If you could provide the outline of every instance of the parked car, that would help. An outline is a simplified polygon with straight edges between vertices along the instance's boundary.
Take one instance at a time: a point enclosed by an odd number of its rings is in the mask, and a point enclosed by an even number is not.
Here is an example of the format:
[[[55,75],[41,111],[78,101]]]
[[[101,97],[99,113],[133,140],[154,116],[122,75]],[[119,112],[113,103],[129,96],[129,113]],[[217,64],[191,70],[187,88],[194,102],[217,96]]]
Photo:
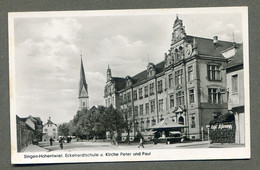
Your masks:
[[[38,141],[39,143],[38,139],[35,139],[35,137],[32,141],[33,146],[34,145],[38,145]]]

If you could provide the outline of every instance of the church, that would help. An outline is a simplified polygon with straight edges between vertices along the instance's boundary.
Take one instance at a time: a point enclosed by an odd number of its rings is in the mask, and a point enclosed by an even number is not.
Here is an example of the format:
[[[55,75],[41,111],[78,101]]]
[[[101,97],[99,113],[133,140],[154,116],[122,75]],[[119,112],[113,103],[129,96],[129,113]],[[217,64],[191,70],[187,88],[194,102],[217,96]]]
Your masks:
[[[112,69],[108,65],[107,72],[107,80],[104,91],[104,98],[107,107],[111,105],[116,108],[128,109],[128,120],[132,122],[133,126],[132,132],[134,135],[137,131],[144,132],[151,127],[166,119],[168,119],[176,123],[187,126],[182,132],[190,139],[201,139],[203,133],[207,133],[206,125],[217,115],[226,113],[228,109],[225,66],[228,64],[227,51],[236,51],[241,45],[234,42],[220,41],[216,35],[212,39],[187,35],[182,20],[177,17],[174,22],[170,47],[167,53],[162,57],[162,61],[156,64],[152,63],[148,63],[146,69],[134,76],[118,77],[112,77]]]

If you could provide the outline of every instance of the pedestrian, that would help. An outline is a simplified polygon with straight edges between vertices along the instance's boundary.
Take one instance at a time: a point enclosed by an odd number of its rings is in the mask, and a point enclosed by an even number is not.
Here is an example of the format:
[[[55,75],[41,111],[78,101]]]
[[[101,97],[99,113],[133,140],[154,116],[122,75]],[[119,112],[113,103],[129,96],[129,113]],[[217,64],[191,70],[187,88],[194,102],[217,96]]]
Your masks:
[[[63,149],[63,138],[61,137],[59,141],[60,145],[60,148]]]
[[[49,140],[50,142],[51,147],[53,145],[53,141],[54,141],[52,138],[52,136]]]
[[[118,145],[118,134],[119,133],[115,132],[114,137],[114,142],[117,147]]]
[[[143,137],[140,137],[140,141],[138,147],[138,149],[141,145],[144,149],[144,141]]]

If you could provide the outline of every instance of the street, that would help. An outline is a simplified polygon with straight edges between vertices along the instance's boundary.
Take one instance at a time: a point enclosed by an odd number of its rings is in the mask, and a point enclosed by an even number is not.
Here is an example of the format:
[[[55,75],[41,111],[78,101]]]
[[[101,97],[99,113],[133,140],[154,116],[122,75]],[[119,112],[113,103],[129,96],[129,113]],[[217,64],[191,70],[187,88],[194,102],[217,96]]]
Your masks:
[[[195,148],[227,148],[240,147],[244,147],[244,145],[232,144],[209,144],[208,141],[204,141],[184,143],[176,143],[168,145],[164,143],[159,143],[155,145],[152,143],[148,143],[144,144],[144,148],[138,148],[138,143],[131,143],[129,144],[125,143],[121,143],[117,146],[111,144],[110,141],[95,141],[97,142],[91,141],[73,141],[70,143],[66,143],[66,141],[63,145],[63,149],[61,149],[59,144],[56,140],[51,147],[49,142],[45,141],[46,142],[40,142],[38,146],[35,145],[33,146],[35,147],[34,151],[36,151],[38,147],[41,152],[43,148],[44,149],[48,152],[59,151],[64,151],[68,152],[73,151],[89,151],[110,150],[134,150],[138,149],[142,150],[159,149],[171,149],[178,148],[176,149]],[[24,152],[32,152],[29,148]]]

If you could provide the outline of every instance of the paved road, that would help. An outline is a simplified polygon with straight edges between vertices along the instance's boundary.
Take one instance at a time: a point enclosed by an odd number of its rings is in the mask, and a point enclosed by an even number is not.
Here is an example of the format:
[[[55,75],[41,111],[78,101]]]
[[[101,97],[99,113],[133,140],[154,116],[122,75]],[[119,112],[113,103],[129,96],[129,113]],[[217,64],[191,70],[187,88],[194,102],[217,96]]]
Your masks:
[[[88,141],[82,141],[76,142],[78,141],[73,141],[70,143],[64,143],[63,148],[62,150],[61,149],[58,142],[54,142],[52,147],[49,143],[50,142],[40,142],[39,145],[42,148],[46,149],[50,152],[54,151],[67,151],[65,152],[76,151],[89,151],[108,150],[134,150],[139,149],[138,147],[138,143],[132,143],[129,145],[125,143],[121,143],[120,142],[118,146],[113,145],[109,142],[108,141],[104,142],[96,141],[98,142]],[[202,142],[182,143],[177,143],[168,145],[163,143],[160,143],[156,145],[152,144],[154,143],[144,144],[145,148],[139,148],[143,150],[156,149],[171,149],[176,148],[180,149],[191,148],[225,148],[240,147],[244,147],[244,145],[232,144],[222,144],[224,145],[218,144],[210,144],[206,141]]]

